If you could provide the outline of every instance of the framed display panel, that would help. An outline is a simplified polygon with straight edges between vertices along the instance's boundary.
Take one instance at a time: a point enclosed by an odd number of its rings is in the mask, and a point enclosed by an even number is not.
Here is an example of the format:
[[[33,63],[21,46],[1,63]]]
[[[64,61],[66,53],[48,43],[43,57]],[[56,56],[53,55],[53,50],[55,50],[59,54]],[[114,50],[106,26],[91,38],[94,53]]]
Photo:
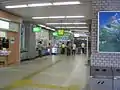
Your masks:
[[[98,52],[107,53],[120,53],[120,11],[101,11],[99,12],[98,13],[98,48],[97,46]]]

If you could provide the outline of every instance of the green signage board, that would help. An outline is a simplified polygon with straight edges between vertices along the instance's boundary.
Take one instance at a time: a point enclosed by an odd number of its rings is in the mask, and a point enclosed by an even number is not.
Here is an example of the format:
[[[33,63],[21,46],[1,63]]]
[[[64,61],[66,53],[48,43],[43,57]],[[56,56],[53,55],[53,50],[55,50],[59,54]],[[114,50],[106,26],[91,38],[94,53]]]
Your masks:
[[[58,34],[59,36],[63,36],[64,34],[64,30],[58,30]]]
[[[33,30],[33,32],[41,32],[41,27],[34,27]]]
[[[58,36],[58,32],[53,32],[53,36]]]

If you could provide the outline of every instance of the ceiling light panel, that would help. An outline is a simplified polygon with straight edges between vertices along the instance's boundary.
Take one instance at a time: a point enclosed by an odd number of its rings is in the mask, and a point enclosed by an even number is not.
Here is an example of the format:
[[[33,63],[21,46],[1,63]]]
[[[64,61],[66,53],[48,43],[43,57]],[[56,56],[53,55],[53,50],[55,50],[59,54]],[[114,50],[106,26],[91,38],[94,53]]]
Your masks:
[[[85,24],[87,23],[45,23],[48,25],[73,25],[71,24],[76,25],[80,25]]]
[[[52,19],[53,17],[53,19],[56,18],[65,18],[65,16],[51,16],[47,17]]]
[[[66,18],[84,18],[86,16],[50,16],[48,17],[32,17],[32,19],[53,19]]]
[[[65,2],[56,2],[48,3],[50,2],[46,3],[35,3],[22,5],[15,5],[9,6],[5,6],[5,8],[21,8],[32,7],[36,7],[49,6],[55,6],[68,5],[74,5],[81,4],[80,1],[69,1]]]
[[[44,25],[40,25],[41,27],[46,28],[46,26]]]
[[[66,18],[84,18],[86,16],[66,16]]]
[[[89,28],[87,27],[55,27],[58,28]]]
[[[32,17],[32,19],[48,19],[48,17]]]
[[[50,29],[53,31],[55,31],[55,29]]]
[[[46,27],[46,29],[52,29],[50,27]]]
[[[53,4],[51,3],[41,3],[37,4],[28,4],[28,7],[37,7],[40,6],[38,7],[43,6],[51,6]]]
[[[24,8],[28,6],[26,5],[14,5],[10,6],[5,6],[5,8]]]
[[[89,32],[87,29],[83,30],[72,30],[71,28],[71,31],[75,31],[82,32]]]
[[[41,26],[43,28],[49,29],[50,30],[55,31],[55,29],[51,28],[41,24],[38,25]]]
[[[50,16],[48,17],[32,17],[32,19],[56,19],[61,18],[65,18],[65,16]]]
[[[54,2],[53,5],[73,5],[80,4],[80,2],[78,1],[69,1],[67,2]]]

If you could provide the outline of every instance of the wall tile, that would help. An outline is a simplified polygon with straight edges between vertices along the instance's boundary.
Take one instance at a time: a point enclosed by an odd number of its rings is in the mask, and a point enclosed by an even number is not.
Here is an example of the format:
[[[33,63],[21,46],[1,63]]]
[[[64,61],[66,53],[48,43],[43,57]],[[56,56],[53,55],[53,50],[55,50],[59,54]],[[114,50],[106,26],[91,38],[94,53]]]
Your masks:
[[[91,48],[92,48],[91,63],[92,66],[101,66],[116,67],[120,67],[120,54],[112,53],[97,53],[97,34],[98,26],[97,24],[98,20],[97,20],[98,18],[97,13],[98,15],[98,11],[103,10],[101,11],[106,11],[107,9],[107,11],[111,10],[118,11],[120,10],[120,0],[92,0],[92,33],[91,31],[92,41],[91,39],[92,43]]]

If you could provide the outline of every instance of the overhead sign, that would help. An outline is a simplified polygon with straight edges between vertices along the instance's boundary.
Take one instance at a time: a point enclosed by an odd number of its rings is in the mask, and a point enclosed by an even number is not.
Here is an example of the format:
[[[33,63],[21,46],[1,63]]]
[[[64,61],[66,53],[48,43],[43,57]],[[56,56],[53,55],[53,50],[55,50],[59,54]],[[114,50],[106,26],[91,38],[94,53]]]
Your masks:
[[[0,21],[0,28],[3,29],[7,29],[8,31],[9,27],[9,22],[1,20]]]
[[[33,28],[33,32],[41,32],[41,27],[37,27],[37,26]]]
[[[64,34],[64,30],[58,30],[58,34],[59,36],[63,36]]]
[[[20,28],[19,24],[11,22],[9,24],[9,30],[14,32],[18,32],[19,30],[19,26]]]
[[[74,33],[74,37],[80,37],[80,34],[78,33]]]
[[[58,36],[58,32],[53,32],[53,36]]]

